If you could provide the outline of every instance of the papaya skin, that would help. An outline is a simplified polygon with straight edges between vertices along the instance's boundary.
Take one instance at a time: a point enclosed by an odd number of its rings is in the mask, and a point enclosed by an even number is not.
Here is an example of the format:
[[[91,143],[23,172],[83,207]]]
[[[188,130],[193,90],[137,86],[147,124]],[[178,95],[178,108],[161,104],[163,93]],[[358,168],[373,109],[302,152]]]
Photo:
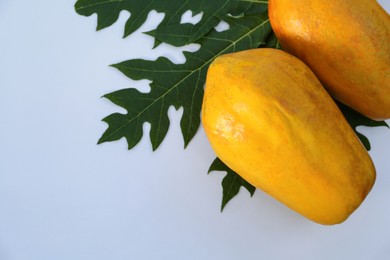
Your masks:
[[[347,105],[364,115],[375,120],[381,120],[390,118],[390,15],[374,0],[337,0],[333,1],[317,0],[269,0],[269,16],[271,25],[283,49],[297,57],[306,63],[316,75],[334,98]]]
[[[210,143],[217,156],[229,167],[254,186],[264,191],[289,207],[312,221],[326,225],[336,224],[345,221],[351,213],[357,209],[372,188],[376,177],[375,168],[369,155],[333,100],[310,69],[302,62],[293,56],[281,50],[261,48],[223,55],[215,59],[210,66],[207,75],[202,111],[202,125]]]

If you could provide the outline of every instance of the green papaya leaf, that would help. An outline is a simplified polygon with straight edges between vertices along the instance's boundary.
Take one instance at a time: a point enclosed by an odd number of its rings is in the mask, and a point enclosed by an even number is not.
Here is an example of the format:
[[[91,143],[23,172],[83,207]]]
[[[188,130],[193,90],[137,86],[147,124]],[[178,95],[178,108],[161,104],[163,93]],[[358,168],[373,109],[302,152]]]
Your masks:
[[[371,146],[368,138],[359,132],[357,131],[357,127],[360,126],[364,126],[375,127],[382,126],[389,127],[387,123],[384,121],[376,121],[366,117],[349,107],[337,101],[336,102],[344,116],[359,138],[365,147],[368,151],[371,149]]]
[[[237,195],[241,187],[246,188],[252,197],[256,188],[250,184],[236,173],[227,166],[218,158],[216,158],[211,165],[208,172],[217,171],[223,171],[227,173],[222,182],[223,194],[221,208],[221,212],[226,205],[231,199]]]
[[[209,17],[194,25],[189,23],[181,24],[176,22],[167,24],[162,23],[154,30],[146,33],[149,35],[153,36],[160,42],[164,42],[176,46],[181,46],[195,42],[216,26],[222,21],[228,18],[242,18],[249,15],[258,16],[267,12],[267,2],[263,2],[259,4],[248,1],[236,1],[238,0],[226,2],[216,13],[213,13],[214,8],[204,8],[203,17]],[[202,10],[192,5],[189,9],[200,11]],[[215,1],[208,1],[209,5],[215,6]],[[197,1],[193,1],[192,3],[197,3]]]
[[[219,23],[219,21],[229,13],[234,13],[243,9],[242,5],[250,6],[254,4],[250,1],[228,0],[220,0],[206,1],[200,0],[194,1],[172,0],[145,0],[141,1],[129,0],[78,0],[75,5],[76,12],[81,15],[88,16],[96,13],[98,18],[97,30],[105,28],[116,22],[121,11],[127,11],[131,14],[126,23],[124,33],[124,38],[135,31],[145,22],[150,11],[154,10],[165,14],[164,19],[153,34],[160,35],[173,32],[182,33],[188,38],[185,42],[189,43],[197,41]],[[194,26],[180,26],[182,15],[190,9],[193,13],[203,13],[201,21]],[[165,39],[167,43],[175,43],[168,35]],[[267,6],[267,2],[262,2],[263,8],[264,12]]]
[[[205,81],[207,69],[211,62],[219,55],[246,49],[255,48],[267,37],[271,30],[267,16],[265,12],[261,15],[246,15],[241,18],[228,18],[224,19],[231,27],[228,31],[218,32],[213,30],[197,41],[202,47],[195,53],[188,52],[184,53],[187,62],[183,64],[175,64],[162,56],[155,61],[137,60],[131,60],[112,65],[133,80],[148,79],[152,81],[150,93],[143,93],[131,88],[117,91],[104,96],[114,103],[126,109],[128,114],[115,113],[103,119],[109,126],[98,143],[117,140],[123,137],[127,139],[129,149],[135,146],[142,137],[142,125],[146,122],[151,123],[150,138],[154,151],[161,144],[169,128],[169,121],[166,110],[171,106],[184,108],[183,114],[180,125],[186,147],[200,126],[200,113],[203,96],[203,88]]]
[[[279,41],[273,31],[272,33],[270,33],[268,37],[264,43],[263,43],[258,47],[263,48],[269,48],[282,49],[282,48]]]
[[[126,110],[127,114],[115,113],[110,115],[103,119],[109,126],[97,143],[101,143],[126,138],[129,150],[135,146],[143,136],[142,125],[147,122],[151,123],[150,138],[153,150],[157,149],[165,137],[169,128],[169,120],[167,114],[168,107],[172,106],[178,109],[183,106],[183,114],[180,125],[186,147],[200,127],[200,113],[203,95],[203,87],[208,67],[213,60],[220,55],[231,52],[260,47],[275,48],[281,49],[280,43],[271,29],[267,15],[268,1],[224,0],[205,1],[201,0],[186,1],[180,0],[146,0],[142,1],[128,0],[78,0],[75,5],[75,9],[78,14],[88,16],[97,13],[97,31],[116,23],[121,11],[130,11],[130,16],[125,24],[124,38],[138,29],[146,20],[151,10],[164,13],[164,18],[155,30],[146,33],[155,38],[155,46],[163,42],[176,46],[181,46],[192,43],[200,44],[200,48],[196,53],[184,52],[186,59],[185,64],[175,64],[162,56],[155,61],[139,60],[130,60],[112,65],[133,80],[148,79],[152,81],[150,93],[142,93],[132,88],[119,90],[103,96]],[[216,171],[223,171],[227,173],[222,182],[223,193],[221,212],[226,205],[239,191],[241,187],[246,188],[252,196],[256,189],[224,164],[220,159],[216,158],[210,167],[209,172]],[[370,147],[369,139],[357,131],[358,126],[389,126],[383,121],[375,121],[363,116],[346,106],[337,102],[347,120],[365,146],[368,151]],[[197,24],[181,23],[182,15],[189,10],[196,14],[203,14],[201,19]],[[231,28],[226,31],[218,32],[213,28],[222,21],[227,22]]]

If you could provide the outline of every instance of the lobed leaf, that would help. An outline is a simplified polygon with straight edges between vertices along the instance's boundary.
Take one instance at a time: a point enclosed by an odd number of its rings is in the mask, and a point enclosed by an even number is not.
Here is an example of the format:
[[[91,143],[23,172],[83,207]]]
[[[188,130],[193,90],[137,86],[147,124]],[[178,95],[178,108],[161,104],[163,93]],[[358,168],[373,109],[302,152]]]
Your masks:
[[[131,14],[125,25],[124,38],[135,31],[145,22],[150,11],[154,10],[165,13],[163,21],[158,25],[156,29],[147,33],[155,38],[155,46],[162,42],[177,46],[181,46],[191,43],[199,43],[202,47],[195,53],[185,52],[186,64],[174,64],[167,59],[162,57],[155,61],[137,60],[131,60],[112,65],[127,76],[135,80],[148,79],[152,81],[150,93],[142,93],[133,88],[120,90],[103,96],[127,110],[127,114],[115,113],[103,119],[109,126],[97,143],[112,141],[125,137],[130,150],[140,141],[143,135],[142,125],[146,122],[151,123],[150,138],[153,150],[157,149],[165,137],[169,128],[168,107],[173,106],[177,109],[183,106],[184,110],[180,125],[186,147],[200,126],[200,113],[207,68],[214,59],[221,54],[259,47],[281,48],[278,40],[271,30],[267,15],[267,7],[268,1],[254,0],[215,0],[211,1],[199,0],[145,0],[141,1],[131,0],[78,0],[75,5],[76,12],[85,17],[97,13],[97,30],[111,26],[118,19],[120,12],[127,11]],[[237,195],[241,187],[246,188],[252,196],[256,189],[224,164],[220,159],[216,158],[210,167],[209,172],[216,171],[223,171],[227,173],[222,182],[223,192],[221,211],[232,198]],[[369,140],[355,129],[360,125],[371,126],[389,126],[383,121],[376,121],[366,118],[343,104],[337,103],[349,123],[368,151],[370,147]],[[181,17],[188,9],[196,13],[202,13],[202,19],[195,25],[187,23],[181,25]],[[219,32],[212,29],[221,21],[227,22],[230,26],[229,31]]]
[[[186,147],[199,128],[200,122],[200,114],[203,96],[203,88],[208,67],[213,60],[221,54],[233,52],[257,47],[267,37],[271,30],[267,14],[261,15],[247,15],[239,19],[231,18],[225,20],[232,26],[228,31],[218,32],[213,30],[201,38],[198,42],[202,47],[196,53],[185,52],[186,64],[174,64],[162,56],[155,61],[137,60],[131,60],[112,65],[133,80],[148,79],[152,81],[150,93],[142,93],[134,89],[126,89],[117,91],[104,96],[116,104],[126,109],[128,114],[115,113],[103,119],[109,126],[98,143],[117,140],[123,137],[127,139],[129,149],[135,146],[142,137],[142,125],[146,122],[151,123],[150,138],[153,150],[157,149],[165,137],[169,127],[169,120],[167,114],[168,107],[172,105],[177,109],[183,107],[183,114],[180,125]]]
[[[252,197],[256,188],[250,184],[236,173],[227,166],[218,158],[216,158],[211,165],[208,172],[217,171],[222,171],[226,172],[226,176],[224,178],[222,182],[223,194],[221,208],[221,212],[226,205],[231,199],[237,195],[241,187],[246,188]]]
[[[349,107],[337,101],[336,102],[344,116],[359,138],[365,147],[368,151],[371,149],[371,146],[368,138],[359,132],[357,131],[357,127],[360,126],[366,126],[373,127],[384,126],[389,128],[388,124],[384,121],[376,121],[366,117]]]
[[[154,30],[146,33],[154,37],[159,41],[167,43],[176,46],[181,46],[195,42],[208,33],[212,29],[219,24],[220,21],[227,19],[227,17],[232,18],[242,18],[243,16],[263,14],[267,12],[267,1],[256,3],[248,1],[243,1],[235,0],[233,1],[223,1],[218,4],[217,1],[209,1],[203,4],[200,9],[196,6],[192,5],[187,7],[191,10],[195,10],[195,12],[203,12],[203,20],[194,25],[188,23],[182,24],[175,22],[171,22],[167,24],[162,23]],[[190,3],[198,3],[194,1]]]
[[[98,18],[97,25],[97,31],[110,26],[116,22],[121,11],[128,11],[131,15],[125,24],[124,37],[128,36],[135,31],[145,22],[150,11],[154,10],[158,12],[163,12],[165,15],[163,20],[156,30],[149,33],[155,35],[157,40],[176,45],[178,45],[177,41],[172,41],[172,37],[166,34],[170,34],[174,31],[177,35],[181,32],[187,40],[180,43],[182,45],[199,40],[203,36],[219,23],[221,17],[225,17],[229,13],[234,13],[247,10],[250,6],[262,4],[266,10],[267,2],[263,1],[258,3],[249,1],[233,0],[215,0],[211,1],[201,0],[192,1],[188,0],[145,0],[141,1],[133,0],[78,0],[75,4],[75,9],[78,14],[88,16],[96,13]],[[198,13],[203,13],[201,21],[194,26],[180,26],[182,15],[189,10]]]

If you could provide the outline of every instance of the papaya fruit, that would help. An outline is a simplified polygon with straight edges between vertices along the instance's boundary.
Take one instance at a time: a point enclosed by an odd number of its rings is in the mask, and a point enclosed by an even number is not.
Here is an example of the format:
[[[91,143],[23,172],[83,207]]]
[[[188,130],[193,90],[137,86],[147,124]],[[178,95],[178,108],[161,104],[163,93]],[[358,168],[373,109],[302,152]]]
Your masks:
[[[373,163],[369,155],[333,100],[315,75],[302,61],[282,50],[261,48],[218,56],[211,64],[207,73],[201,117],[204,130],[213,150],[224,163],[252,185],[264,191],[287,206],[314,222],[326,225],[341,223],[358,208],[374,185],[376,175]]]
[[[336,0],[332,1],[318,0],[269,0],[269,16],[271,25],[283,49],[306,63],[316,75],[334,98],[347,105],[364,115],[375,120],[390,119],[390,15],[374,0]]]

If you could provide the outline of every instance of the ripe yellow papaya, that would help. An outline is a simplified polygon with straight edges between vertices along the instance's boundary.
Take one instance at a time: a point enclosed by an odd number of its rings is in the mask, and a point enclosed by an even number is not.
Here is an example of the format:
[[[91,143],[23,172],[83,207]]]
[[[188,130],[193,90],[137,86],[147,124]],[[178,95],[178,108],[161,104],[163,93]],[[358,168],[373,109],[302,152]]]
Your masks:
[[[390,119],[390,15],[374,0],[336,0],[332,1],[318,0],[269,0],[269,16],[272,27],[284,50],[304,61],[316,75],[328,90],[333,97],[351,107],[362,114],[373,119]]]
[[[215,59],[208,69],[202,108],[202,124],[207,137],[217,156],[228,166],[251,184],[269,194],[292,209],[315,222],[329,225],[343,222],[362,203],[374,184],[376,175],[373,163],[369,155],[333,100],[310,69],[299,59],[281,50],[261,48],[223,55]]]

